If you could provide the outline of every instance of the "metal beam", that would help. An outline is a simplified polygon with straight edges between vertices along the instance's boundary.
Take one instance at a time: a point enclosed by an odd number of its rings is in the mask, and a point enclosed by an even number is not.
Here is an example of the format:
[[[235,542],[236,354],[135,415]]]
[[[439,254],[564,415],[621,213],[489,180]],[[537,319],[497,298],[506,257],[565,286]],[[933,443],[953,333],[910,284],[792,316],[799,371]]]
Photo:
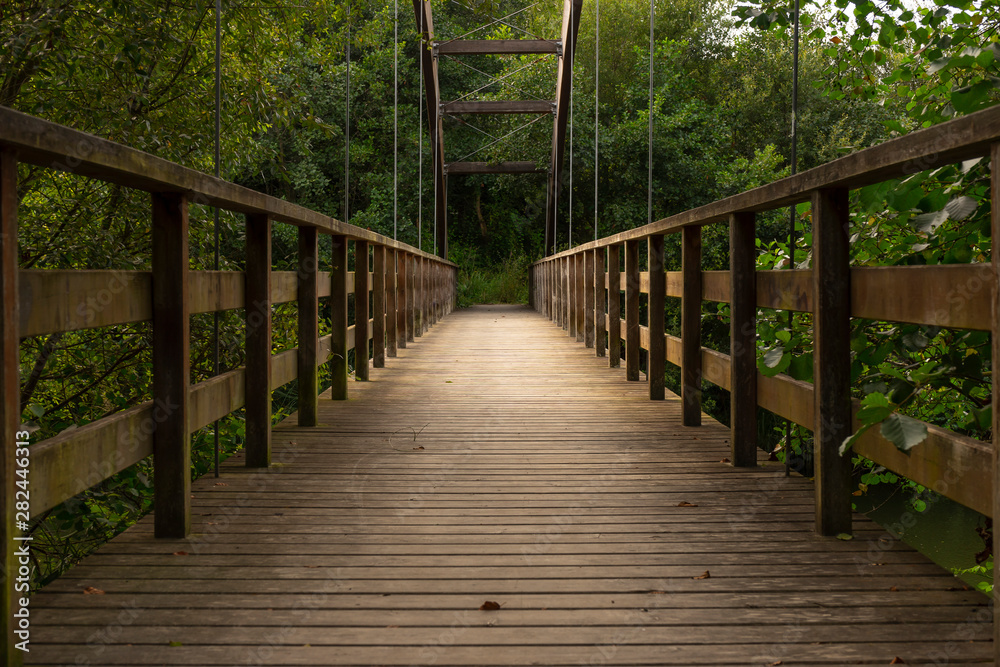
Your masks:
[[[557,54],[560,49],[560,42],[556,40],[540,40],[518,39],[516,40],[454,40],[434,45],[439,54],[459,55],[480,54],[496,55],[519,54]]]
[[[454,162],[445,165],[445,172],[450,175],[471,174],[518,174],[545,173],[546,169],[539,169],[534,161],[512,161],[510,162],[491,163],[483,162]]]
[[[437,248],[439,256],[443,258],[447,257],[446,183],[444,171],[444,149],[442,119],[439,110],[441,106],[437,59],[429,48],[420,48],[421,56],[424,60],[424,80],[427,102],[428,123],[431,135],[433,172],[435,181],[435,194],[436,204],[435,217],[437,232]],[[423,45],[433,44],[434,29],[430,0],[413,0],[418,31],[422,33]]]
[[[456,101],[443,103],[441,107],[441,113],[454,115],[461,114],[538,114],[553,113],[555,109],[555,101],[537,100],[505,101]]]
[[[546,221],[546,254],[551,253],[556,236],[556,217],[558,198],[562,183],[562,170],[565,147],[565,139],[570,100],[570,86],[572,78],[572,70],[582,5],[582,0],[564,0],[561,39],[563,46],[563,51],[559,59],[558,66],[556,97],[557,106],[555,115]]]

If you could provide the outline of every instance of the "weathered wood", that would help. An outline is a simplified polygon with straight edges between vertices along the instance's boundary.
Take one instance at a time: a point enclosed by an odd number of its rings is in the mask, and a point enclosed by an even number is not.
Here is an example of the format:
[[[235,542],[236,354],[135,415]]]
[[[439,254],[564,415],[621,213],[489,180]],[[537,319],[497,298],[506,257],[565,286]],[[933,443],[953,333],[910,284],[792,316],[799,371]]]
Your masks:
[[[319,319],[318,229],[308,227],[300,227],[298,237],[298,300],[297,304],[298,326],[297,360],[298,422],[300,426],[317,426],[319,384],[317,351]]]
[[[639,305],[640,295],[638,253],[638,241],[630,240],[625,243],[625,322],[626,330],[625,341],[626,379],[630,381],[639,381],[639,356],[640,352],[639,327]]]
[[[1000,517],[1000,438],[995,434],[1000,434],[1000,410],[997,405],[997,397],[1000,397],[1000,305],[997,292],[1000,292],[1000,249],[993,246],[991,252],[992,277],[995,290],[990,311],[991,319],[991,328],[992,364],[991,371],[992,393],[992,430],[993,436],[991,476],[992,486],[991,508],[993,517]],[[990,154],[991,162],[991,238],[1000,239],[1000,141],[992,145]],[[993,656],[994,664],[1000,664],[1000,621],[995,613],[993,621]],[[1000,553],[1000,531],[994,531],[992,547],[994,554]]]
[[[594,305],[595,319],[594,323],[596,356],[601,357],[605,356],[607,344],[606,313],[607,277],[605,271],[605,249],[597,249],[592,252],[594,256],[594,280],[595,286]]]
[[[577,253],[574,257],[574,297],[575,299],[574,310],[576,318],[576,338],[577,342],[585,342],[586,336],[586,316],[587,304],[585,279],[586,275],[585,258],[584,253]]]
[[[407,267],[408,263],[408,254],[402,251],[397,251],[396,277],[397,283],[397,311],[396,315],[397,345],[398,349],[406,349],[409,329],[407,315],[410,304]]]
[[[266,215],[273,220],[299,226],[315,226],[327,233],[344,235],[431,257],[431,255],[388,237],[335,219],[281,199],[269,196],[99,137],[6,108],[0,108],[0,144],[17,148],[19,161],[151,192],[183,192],[198,203],[242,213]]]
[[[462,114],[546,114],[553,113],[555,109],[555,102],[544,100],[501,100],[497,101],[455,101],[442,103],[442,113],[455,115]],[[534,162],[514,164],[530,164],[534,170]]]
[[[754,467],[757,462],[757,417],[756,314],[756,275],[755,213],[742,213],[732,215],[730,222],[730,270],[726,276],[729,280],[728,292],[731,296],[730,351],[731,362],[730,375],[730,406],[731,460],[736,467]]]
[[[577,316],[577,310],[579,305],[578,288],[576,274],[577,255],[572,255],[566,258],[567,266],[567,299],[568,297],[567,312],[568,320],[566,329],[569,337],[574,339],[578,339],[577,330],[578,319]]]
[[[443,55],[464,55],[475,54],[498,55],[531,54],[557,54],[559,47],[559,42],[555,40],[533,39],[500,39],[480,40],[454,39],[436,45],[437,53]]]
[[[0,544],[3,551],[0,564],[6,576],[0,577],[0,614],[4,620],[0,651],[4,663],[16,667],[22,664],[23,653],[15,645],[30,637],[30,630],[21,638],[15,634],[18,622],[13,615],[22,608],[21,599],[29,596],[16,590],[16,573],[19,567],[19,557],[16,553],[21,532],[17,527],[17,468],[34,469],[33,461],[24,461],[30,452],[17,449],[29,445],[28,434],[20,432],[19,324],[21,320],[18,278],[19,269],[18,230],[17,160],[13,151],[0,146],[0,347],[0,441]],[[31,497],[36,494],[34,483],[29,489]],[[19,461],[33,465],[18,466]]]
[[[415,328],[418,321],[417,308],[417,300],[419,293],[419,285],[417,280],[416,265],[416,258],[411,254],[407,254],[405,270],[407,276],[406,281],[407,289],[406,330],[407,341],[414,341],[415,337],[420,335]]]
[[[756,277],[757,305],[761,307],[802,312],[812,311],[813,295],[812,270],[791,269],[780,270],[758,271]]]
[[[648,266],[650,278],[650,290],[648,300],[648,324],[650,340],[647,359],[647,374],[649,386],[649,399],[654,400],[663,400],[665,396],[665,357],[666,353],[664,337],[665,333],[665,300],[664,296],[665,286],[664,239],[662,235],[655,235],[648,238]],[[685,265],[688,260],[685,254]]]
[[[702,282],[701,259],[701,227],[687,227],[683,229],[682,242],[682,269],[684,277],[681,311],[681,337],[683,346],[681,372],[683,412],[682,421],[685,426],[699,426],[701,422],[701,312]]]
[[[372,317],[374,325],[373,332],[373,368],[385,368],[386,332],[386,262],[385,247],[377,244],[373,249],[373,275],[372,302],[373,312]]]
[[[154,437],[153,441],[155,534],[163,538],[184,538],[190,531],[190,443],[188,423],[190,371],[190,316],[188,310],[188,203],[183,195],[154,193],[152,198],[153,348],[152,352],[154,417]]]
[[[582,277],[583,281],[584,313],[584,339],[585,347],[591,348],[595,347],[596,337],[594,328],[596,319],[595,312],[595,295],[596,289],[594,268],[595,264],[594,251],[580,253],[579,260],[584,272]]]
[[[702,293],[701,297],[703,301],[726,302],[730,302],[730,271],[704,271],[702,274]]]
[[[608,355],[609,367],[615,368],[620,367],[621,357],[621,345],[620,326],[621,314],[620,310],[621,286],[620,259],[621,245],[609,246],[608,253],[608,312],[607,319],[608,341]]]
[[[369,377],[369,347],[366,342],[369,337],[369,269],[370,258],[369,245],[366,241],[355,241],[355,348],[355,380],[360,381],[367,381]]]
[[[814,446],[816,509],[816,531],[823,536],[851,532],[851,457],[842,457],[838,451],[843,440],[851,435],[850,310],[851,280],[848,231],[849,219],[848,191],[844,189],[826,189],[815,192],[812,201],[813,231],[814,359],[815,411]]]
[[[346,236],[334,235],[332,239],[331,272],[331,295],[330,299],[331,315],[331,341],[330,356],[331,385],[330,394],[333,400],[346,400],[348,396],[348,293],[347,279],[348,273],[348,240]]]
[[[270,466],[271,454],[271,368],[272,318],[270,281],[271,273],[271,222],[266,216],[248,215],[246,219],[246,361],[246,466],[264,468]]]
[[[385,251],[386,287],[386,328],[385,337],[387,348],[387,356],[394,359],[397,355],[399,335],[397,331],[398,321],[398,297],[397,292],[398,288],[396,268],[398,251],[387,247]]]

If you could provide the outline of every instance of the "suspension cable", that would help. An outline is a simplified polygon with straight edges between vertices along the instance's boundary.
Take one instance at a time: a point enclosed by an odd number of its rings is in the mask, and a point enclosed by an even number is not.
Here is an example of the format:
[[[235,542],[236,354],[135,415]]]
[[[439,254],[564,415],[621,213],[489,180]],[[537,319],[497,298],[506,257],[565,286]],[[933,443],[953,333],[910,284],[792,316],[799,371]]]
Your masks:
[[[215,99],[214,174],[217,179],[221,174],[221,0],[216,0],[215,5]],[[213,336],[213,375],[218,376],[220,372],[220,312],[215,310],[214,315]],[[214,270],[218,271],[220,267],[220,213],[217,205],[214,209]],[[220,444],[219,421],[213,423],[214,443],[214,476],[219,478],[220,452]]]
[[[575,39],[574,41],[572,55],[569,64],[570,77],[569,78],[570,98],[569,121],[569,151],[570,155],[569,164],[569,183],[568,214],[568,246],[571,250],[573,246],[572,235],[573,203],[573,172],[574,144],[573,140],[574,132],[574,116],[573,112],[574,106],[574,74],[573,61],[575,58]],[[573,26],[573,21],[574,3],[570,3],[570,25]]]
[[[599,146],[598,142],[599,136],[599,68],[600,64],[599,37],[600,0],[595,0],[595,100],[594,133],[594,227],[594,239],[598,241],[598,213],[599,199],[598,195],[599,175]]]
[[[652,223],[652,201],[653,197],[652,193],[653,183],[653,113],[654,109],[653,84],[654,31],[654,10],[655,0],[650,0],[650,9],[649,28],[650,32],[649,41],[649,107],[648,111],[649,115],[648,122],[648,181],[647,204],[647,224]]]
[[[418,95],[418,211],[418,232],[417,247],[422,250],[422,223],[423,165],[423,103],[426,90],[424,79],[424,58],[426,46],[424,39],[424,8],[421,6],[420,17],[420,28],[419,41],[420,47],[419,58],[420,80],[419,86],[421,91]]]
[[[393,191],[393,239],[397,240],[398,212],[398,0],[394,0],[394,92],[394,103],[393,116],[394,138]]]
[[[350,17],[350,2],[348,2],[346,18],[347,22],[347,38],[345,47],[346,55],[346,93],[345,116],[345,176],[344,223],[349,222],[349,193],[350,171],[350,46],[351,40]]]

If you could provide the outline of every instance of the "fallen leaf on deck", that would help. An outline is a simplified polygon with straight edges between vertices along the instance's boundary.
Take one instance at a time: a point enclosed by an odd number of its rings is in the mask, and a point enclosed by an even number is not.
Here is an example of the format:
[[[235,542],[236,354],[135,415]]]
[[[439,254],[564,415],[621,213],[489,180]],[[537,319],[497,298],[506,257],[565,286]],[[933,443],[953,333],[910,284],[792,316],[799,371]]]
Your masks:
[[[84,594],[89,594],[104,595],[105,591],[96,588],[91,586],[89,586],[82,590]]]
[[[893,586],[889,588],[890,593],[891,592],[897,592],[899,587]]]
[[[225,487],[228,486],[228,483],[222,482],[218,482],[214,483],[214,486],[221,486]]]
[[[853,540],[853,535],[849,533],[840,533],[836,535],[836,539],[846,541]]]
[[[730,459],[728,458],[724,458],[720,460],[720,463],[730,463]]]
[[[426,449],[422,446],[416,446],[418,447],[414,447],[413,450],[422,450]]]
[[[179,556],[184,556],[189,555],[188,552],[184,551],[177,551],[172,553],[172,555]]]
[[[784,663],[780,660],[778,660],[769,664],[772,666],[776,666],[781,665]]]
[[[677,504],[677,507],[698,507],[698,505],[686,501],[682,501]]]
[[[694,579],[706,579],[711,578],[710,571],[706,570],[703,574],[695,577],[692,578]]]
[[[179,647],[183,646],[182,642],[176,641],[172,641],[168,643],[170,647]]]
[[[489,611],[493,611],[498,610],[502,607],[498,602],[486,600],[479,608],[480,610]]]
[[[897,656],[898,657],[894,657],[894,659],[888,664],[906,664],[904,660]]]

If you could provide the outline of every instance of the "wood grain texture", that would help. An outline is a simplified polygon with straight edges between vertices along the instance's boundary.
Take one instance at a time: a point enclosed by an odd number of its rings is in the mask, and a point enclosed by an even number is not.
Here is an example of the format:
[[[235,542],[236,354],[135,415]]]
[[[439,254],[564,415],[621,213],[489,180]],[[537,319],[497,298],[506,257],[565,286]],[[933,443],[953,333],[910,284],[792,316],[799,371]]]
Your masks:
[[[355,380],[360,381],[367,381],[369,377],[369,347],[366,342],[369,338],[369,289],[370,245],[365,241],[355,241],[355,298],[354,302],[355,320],[355,365]]]
[[[681,312],[681,331],[682,347],[681,380],[682,399],[684,407],[683,422],[685,426],[700,426],[702,417],[701,404],[701,382],[702,378],[701,361],[701,314],[702,310],[701,227],[685,227],[682,234],[682,262],[683,282]]]
[[[398,351],[399,336],[397,331],[398,323],[398,285],[396,271],[398,250],[386,248],[386,316],[385,321],[386,329],[385,333],[386,355],[390,358],[396,358]]]
[[[630,382],[539,314],[519,307],[479,307],[456,312],[353,390],[350,402],[321,400],[319,428],[301,429],[288,419],[274,430],[275,468],[247,471],[237,456],[223,464],[221,479],[206,477],[193,483],[194,533],[186,540],[154,541],[148,516],[33,597],[32,665],[71,664],[79,658],[101,665],[233,665],[258,660],[271,665],[442,665],[597,664],[717,665],[791,663],[838,665],[852,662],[926,664],[946,650],[951,664],[987,660],[992,654],[986,599],[860,516],[854,541],[822,539],[812,532],[812,483],[765,462],[757,469],[736,469],[720,462],[728,453],[728,429],[709,419],[697,432],[681,428],[679,398],[650,403],[643,386]],[[498,602],[499,611],[480,611],[486,599]],[[105,591],[105,595],[82,595],[87,585]]]
[[[335,400],[346,400],[348,396],[348,292],[348,240],[346,236],[334,235],[332,239],[331,270],[331,295],[330,299],[331,317],[331,331],[330,364],[331,380],[330,397]]]
[[[373,356],[372,363],[374,367],[381,368],[385,366],[386,332],[386,263],[385,247],[381,246],[374,246],[373,251],[372,316],[373,322],[372,343]]]
[[[621,282],[620,261],[621,245],[609,246],[608,255],[608,306],[607,310],[608,336],[608,357],[609,367],[616,368],[620,366],[621,360],[621,339],[619,323],[621,319]]]
[[[813,288],[815,313],[813,318],[815,395],[814,456],[816,471],[816,530],[824,536],[851,532],[851,460],[838,454],[840,445],[851,433],[850,306],[851,284],[849,240],[848,234],[849,214],[848,193],[846,189],[816,191],[812,201],[813,229]]]
[[[184,538],[190,531],[190,442],[188,420],[188,391],[190,383],[190,315],[188,309],[188,202],[182,195],[157,193],[152,195],[153,348],[152,352],[153,384],[152,396],[155,406],[153,441],[154,478],[154,503],[159,509],[155,522],[156,536],[166,538]]]
[[[594,281],[595,285],[594,304],[595,320],[594,324],[595,334],[595,354],[599,357],[605,356],[607,341],[606,308],[607,300],[607,276],[605,272],[605,249],[597,249],[592,252],[594,256]]]
[[[665,332],[665,287],[664,238],[661,234],[648,238],[648,264],[650,280],[650,289],[648,303],[649,340],[647,362],[647,371],[649,394],[650,400],[663,400],[665,396],[665,371],[666,353],[664,336]]]
[[[410,332],[410,324],[407,316],[411,302],[411,297],[409,293],[409,287],[407,267],[408,263],[408,254],[399,250],[397,254],[397,297],[398,301],[397,308],[397,349],[401,350],[407,348],[407,341],[411,339]]]
[[[626,380],[639,381],[639,357],[640,353],[639,310],[640,292],[638,254],[638,241],[626,241],[625,246],[625,328],[625,342]]]
[[[318,231],[314,228],[300,227],[298,238],[298,282],[297,289],[298,301],[297,306],[298,328],[297,358],[298,422],[300,426],[315,426],[317,422],[317,404],[319,391],[318,362],[319,304],[319,276]]]
[[[732,295],[730,333],[730,355],[731,359],[730,378],[730,413],[732,460],[734,466],[756,466],[757,424],[756,306],[756,239],[755,213],[732,215],[730,222],[730,270],[726,276],[729,280],[728,291]]]
[[[271,400],[272,378],[271,352],[272,340],[272,315],[270,282],[272,261],[271,256],[271,222],[266,216],[248,215],[246,221],[246,250],[247,256],[246,289],[248,307],[245,311],[246,329],[246,436],[247,466],[265,468],[270,465],[271,445]]]
[[[583,276],[584,288],[583,292],[584,302],[584,342],[586,347],[591,348],[595,347],[596,335],[594,328],[596,319],[595,308],[595,293],[596,289],[594,267],[594,252],[581,252],[580,261],[584,271]]]

